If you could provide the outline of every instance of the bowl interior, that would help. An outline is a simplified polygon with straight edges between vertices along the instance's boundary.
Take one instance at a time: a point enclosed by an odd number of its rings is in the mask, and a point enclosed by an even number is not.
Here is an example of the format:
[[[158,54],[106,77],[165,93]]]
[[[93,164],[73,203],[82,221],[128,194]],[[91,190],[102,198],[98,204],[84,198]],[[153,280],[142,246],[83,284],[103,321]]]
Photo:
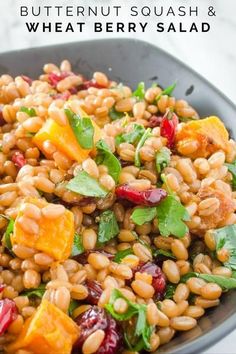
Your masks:
[[[6,53],[0,55],[0,74],[8,73],[12,75],[19,75],[24,74],[36,78],[42,71],[43,64],[51,62],[59,64],[64,59],[69,59],[73,65],[73,69],[89,78],[94,71],[102,71],[108,74],[111,79],[122,82],[134,88],[142,80],[148,85],[155,82],[166,88],[177,80],[177,86],[175,90],[175,96],[189,101],[202,117],[213,115],[219,116],[225,123],[232,135],[236,136],[236,127],[233,123],[236,115],[236,108],[228,99],[215,88],[185,65],[156,47],[144,42],[128,39],[113,39],[107,40],[91,41],[59,45]],[[198,322],[198,326],[192,330],[178,335],[169,343],[161,348],[158,352],[177,354],[185,354],[197,353],[215,343],[229,333],[236,325],[236,297],[234,292],[229,292],[223,296],[220,306],[207,312],[205,316]]]

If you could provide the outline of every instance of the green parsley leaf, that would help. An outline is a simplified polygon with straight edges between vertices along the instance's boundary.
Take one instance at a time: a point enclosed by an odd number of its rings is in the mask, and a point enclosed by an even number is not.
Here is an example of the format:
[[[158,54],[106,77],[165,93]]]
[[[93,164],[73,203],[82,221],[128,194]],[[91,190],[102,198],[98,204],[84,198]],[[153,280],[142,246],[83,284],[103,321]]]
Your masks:
[[[73,257],[81,254],[85,251],[83,246],[82,239],[81,235],[80,235],[76,232],[74,235],[73,248],[72,246],[71,257]]]
[[[229,251],[229,253],[230,257],[229,257],[228,261],[224,262],[224,266],[231,268],[232,270],[236,270],[236,225],[229,225],[222,228],[213,230],[213,234],[215,239],[216,245],[216,249],[217,251],[223,248]]]
[[[69,306],[68,313],[70,317],[73,315],[73,311],[79,306],[79,302],[77,300],[73,299],[72,299]]]
[[[156,168],[158,173],[161,173],[163,169],[169,165],[171,157],[170,159],[170,155],[171,153],[170,151],[167,147],[162,147],[160,151],[157,152],[156,157]]]
[[[98,241],[100,244],[108,241],[115,237],[119,232],[119,228],[118,225],[114,212],[110,210],[107,210],[101,214],[100,219],[98,231]]]
[[[189,220],[189,215],[187,211],[183,205],[178,201],[177,201],[175,197],[169,194],[156,208],[157,212],[158,224],[159,229],[162,236],[166,236],[173,235],[180,238],[184,236],[188,231],[188,227],[183,221]]]
[[[33,117],[37,116],[37,114],[34,108],[30,108],[23,106],[22,106],[19,111],[22,112],[26,113],[28,116]]]
[[[87,172],[83,171],[80,171],[74,178],[70,180],[66,186],[66,188],[76,193],[78,193],[82,195],[87,196],[102,198],[106,197],[108,193],[98,182],[97,180],[90,176]]]
[[[116,111],[115,107],[113,105],[109,111],[109,117],[110,117],[112,121],[120,119],[124,117],[124,113],[122,112],[120,112]]]
[[[168,284],[166,288],[166,291],[164,297],[166,299],[173,299],[173,296],[177,286],[173,284]]]
[[[161,94],[156,97],[156,101],[157,101],[162,97],[160,96],[168,95],[166,96],[171,96],[177,84],[176,81],[175,83],[169,86],[161,92]]]
[[[139,152],[141,148],[144,144],[147,139],[151,136],[151,128],[148,128],[144,133],[141,138],[136,148],[135,155],[134,163],[136,167],[140,167],[141,166],[140,155],[139,157]]]
[[[109,303],[105,306],[106,310],[118,321],[125,321],[130,319],[135,316],[137,318],[136,325],[134,330],[134,334],[137,338],[137,342],[136,345],[139,345],[139,351],[142,349],[150,350],[150,338],[153,328],[147,323],[146,316],[146,312],[147,306],[143,304],[139,304],[131,302],[127,298],[123,296],[119,290],[113,289],[112,295],[111,295]],[[127,302],[128,306],[127,310],[124,314],[120,314],[116,312],[113,305],[115,301],[120,298],[123,298]],[[143,345],[140,347],[140,343]]]
[[[228,169],[232,175],[232,182],[231,182],[233,190],[236,190],[236,159],[234,162],[230,164],[231,163],[225,163],[225,166],[229,167],[228,168]]]
[[[200,278],[206,281],[207,282],[212,282],[217,284],[224,290],[236,289],[236,279],[234,278],[230,278],[222,276],[217,275],[205,274],[193,272],[190,272],[183,276],[180,281],[184,283],[187,282],[188,279],[193,277],[198,278]]]
[[[99,140],[96,145],[96,146],[98,153],[96,157],[96,162],[98,165],[102,164],[106,166],[107,166],[109,173],[115,181],[117,183],[122,168],[120,162],[112,152],[109,147],[104,140]]]
[[[44,284],[40,284],[38,288],[26,290],[22,292],[21,293],[22,296],[33,297],[37,297],[42,298],[46,290],[46,285]]]
[[[113,261],[117,263],[121,263],[122,259],[129,255],[135,254],[134,253],[132,249],[133,248],[127,248],[127,249],[119,251],[116,253]]]
[[[14,221],[15,220],[11,219],[10,218],[9,223],[5,232],[4,237],[5,242],[6,246],[7,247],[9,251],[12,251],[12,246],[11,239],[10,237],[13,232],[14,226]]]
[[[143,100],[145,96],[145,84],[144,82],[140,82],[137,87],[137,89],[133,92],[132,96],[138,98],[139,100]]]
[[[135,224],[139,225],[143,225],[143,224],[152,220],[156,217],[157,214],[156,207],[139,207],[141,208],[136,208],[133,212],[131,216],[131,218],[134,222]]]
[[[69,121],[71,127],[76,138],[76,139],[81,147],[85,149],[89,149],[93,148],[94,142],[93,137],[94,139],[94,128],[91,119],[88,117],[81,117],[73,112],[69,109],[65,109],[65,112]]]
[[[12,251],[11,234],[13,233],[14,227],[14,220],[11,218],[3,214],[0,214],[0,216],[7,220],[8,220],[8,225],[5,232],[3,236],[4,241],[7,248],[10,252],[10,253],[14,255],[13,251]]]
[[[126,133],[120,134],[115,137],[115,141],[116,145],[117,146],[122,143],[125,142],[133,144],[137,144],[138,142],[141,138],[145,131],[145,129],[142,125],[134,124],[132,127],[132,131],[131,131],[128,133]]]

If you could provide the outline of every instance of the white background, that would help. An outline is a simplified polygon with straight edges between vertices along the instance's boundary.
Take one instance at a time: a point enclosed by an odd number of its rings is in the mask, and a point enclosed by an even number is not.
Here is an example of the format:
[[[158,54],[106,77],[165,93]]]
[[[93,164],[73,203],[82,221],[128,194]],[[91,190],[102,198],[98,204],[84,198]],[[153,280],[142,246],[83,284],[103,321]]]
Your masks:
[[[68,1],[64,0],[0,0],[0,51],[5,51],[30,47],[97,38],[114,37],[133,37],[148,41],[160,47],[169,52],[183,61],[210,81],[236,103],[236,0],[132,0],[100,0],[72,0]],[[20,18],[19,13],[19,7],[25,5],[52,5],[88,5],[92,6],[101,4],[104,5],[122,5],[125,10],[125,6],[140,5],[159,6],[163,5],[176,7],[181,5],[190,6],[199,6],[199,13],[198,22],[205,21],[209,21],[212,28],[209,33],[188,34],[180,33],[169,34],[152,31],[146,33],[124,34],[111,33],[107,34],[94,34],[91,21],[105,21],[101,18],[92,19],[90,18],[81,18],[80,21],[88,24],[86,33],[41,33],[29,34],[26,30],[24,22],[26,18]],[[211,354],[230,354],[236,353],[236,331],[214,346],[203,353]],[[127,11],[124,11],[121,18],[115,21],[148,21],[150,25],[160,21],[160,22],[167,19],[160,19],[154,16],[140,19],[138,18],[127,19]],[[168,22],[174,22],[183,21],[187,24],[193,21],[197,21],[195,17],[189,18],[174,18],[169,17]],[[214,6],[216,11],[216,17],[212,18],[208,18],[206,14],[208,6]],[[50,18],[51,21],[65,21],[66,18],[63,16],[59,18]],[[45,17],[41,17],[41,20],[50,21]],[[72,18],[67,18],[68,21],[72,21]],[[33,19],[38,22],[38,17]]]

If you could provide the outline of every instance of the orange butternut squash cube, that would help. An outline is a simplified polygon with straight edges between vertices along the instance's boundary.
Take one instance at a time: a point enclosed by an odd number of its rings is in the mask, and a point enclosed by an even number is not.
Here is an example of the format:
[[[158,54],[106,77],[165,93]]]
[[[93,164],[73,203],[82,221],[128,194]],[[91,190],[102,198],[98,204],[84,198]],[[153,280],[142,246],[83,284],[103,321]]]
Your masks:
[[[88,156],[93,149],[83,149],[79,144],[77,140],[69,123],[65,126],[61,126],[51,119],[48,119],[43,126],[37,133],[34,137],[33,141],[40,150],[49,158],[50,157],[46,152],[43,146],[43,141],[49,140],[57,149],[59,151],[65,154],[69,158],[78,162],[78,163],[82,163]],[[94,128],[94,144],[101,139],[101,130],[97,125],[92,119],[92,123]],[[80,108],[80,114],[82,117],[88,115]]]
[[[38,250],[46,253],[51,256],[56,260],[61,261],[66,259],[70,256],[73,244],[74,234],[74,218],[73,213],[66,209],[63,215],[55,219],[50,219],[43,216],[37,221],[39,226],[39,230],[38,234],[31,234],[24,231],[21,226],[19,222],[19,218],[24,215],[20,209],[14,224],[14,228],[13,233],[11,237],[11,241],[13,245],[18,244],[34,248]],[[41,209],[49,204],[45,200],[33,198],[27,198],[26,201],[33,204],[37,206]]]
[[[26,321],[16,341],[6,347],[7,353],[15,353],[17,350],[22,349],[31,351],[35,354],[70,354],[73,346],[79,335],[79,328],[71,318],[54,305],[46,300],[44,298],[34,315],[28,319]]]
[[[192,158],[203,157],[207,157],[216,151],[221,149],[227,153],[229,146],[229,135],[222,121],[218,117],[214,116],[211,116],[204,119],[196,120],[186,123],[176,135],[176,143],[177,149],[180,154],[186,155]],[[187,143],[195,141],[195,150],[187,154],[185,147]]]

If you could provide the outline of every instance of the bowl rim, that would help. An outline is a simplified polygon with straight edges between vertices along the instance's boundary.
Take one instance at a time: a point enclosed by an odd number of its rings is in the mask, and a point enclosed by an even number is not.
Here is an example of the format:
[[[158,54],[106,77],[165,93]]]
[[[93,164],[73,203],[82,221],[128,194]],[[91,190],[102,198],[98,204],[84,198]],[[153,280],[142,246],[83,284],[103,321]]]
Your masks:
[[[95,42],[107,42],[105,43],[114,42],[118,42],[135,43],[138,45],[150,47],[158,51],[176,63],[188,72],[192,73],[196,77],[200,80],[224,100],[236,112],[236,104],[203,76],[186,64],[172,54],[159,47],[156,45],[141,39],[126,37],[117,37],[113,38],[104,38],[65,42],[21,49],[17,49],[9,51],[0,52],[0,61],[3,56],[16,55],[20,53],[35,52],[45,49],[53,50],[60,47],[62,50],[69,46],[84,44],[87,45],[91,45]],[[210,330],[196,338],[188,342],[183,342],[183,344],[178,345],[176,349],[169,349],[162,351],[162,347],[156,352],[154,354],[162,353],[171,354],[196,354],[205,349],[206,349],[220,341],[224,337],[231,333],[236,327],[236,309],[226,320]]]
[[[26,48],[20,49],[16,49],[8,51],[0,52],[0,59],[4,56],[30,52],[33,51],[39,51],[42,49],[48,49],[65,48],[69,46],[82,44],[89,45],[96,42],[125,42],[130,43],[128,42],[136,43],[139,45],[147,46],[151,47],[155,50],[157,50],[163,54],[163,55],[168,57],[186,70],[187,70],[203,82],[225,100],[228,104],[232,106],[236,114],[236,101],[235,103],[225,94],[207,79],[200,74],[194,69],[193,69],[188,65],[174,55],[168,52],[156,45],[144,40],[138,38],[124,37],[125,38],[119,37],[113,38],[106,38],[92,39],[76,41],[64,42],[53,44],[49,44]]]

